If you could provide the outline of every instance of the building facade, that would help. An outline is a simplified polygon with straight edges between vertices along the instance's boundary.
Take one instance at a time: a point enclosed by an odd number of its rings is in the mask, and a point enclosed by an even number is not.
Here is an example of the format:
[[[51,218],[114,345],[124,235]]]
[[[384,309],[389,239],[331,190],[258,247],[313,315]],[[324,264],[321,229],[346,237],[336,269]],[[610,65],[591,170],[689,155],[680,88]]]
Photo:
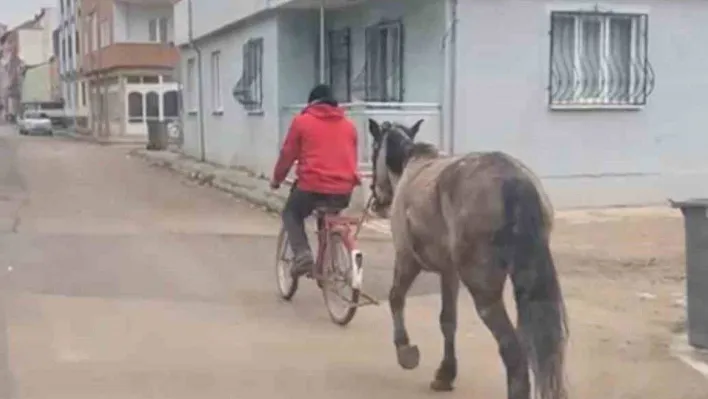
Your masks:
[[[1,63],[3,59],[3,46],[4,45],[0,44],[0,123],[5,120],[4,115],[4,111],[3,109],[4,105],[3,98],[4,100],[5,84],[4,79],[6,79]],[[4,37],[7,30],[7,26],[0,23],[0,38]]]
[[[147,132],[147,120],[178,118],[179,86],[172,73],[178,60],[177,50],[173,45],[173,0],[82,0],[82,15],[81,19],[84,45],[81,66],[87,97],[90,131],[95,135],[103,138],[114,137],[145,137]]]
[[[27,67],[44,64],[50,61],[54,54],[53,33],[56,28],[58,19],[54,8],[43,8],[32,18],[13,28],[8,30],[0,36],[0,102],[2,106],[3,118],[10,121],[15,120],[21,111],[21,96],[24,72]]]
[[[59,71],[61,91],[64,102],[64,108],[66,119],[73,120],[87,116],[87,99],[85,85],[81,78],[81,51],[82,39],[81,8],[82,2],[78,0],[59,0],[59,26],[57,30],[57,62]]]
[[[370,161],[367,118],[408,123],[424,118],[419,137],[453,155],[482,150],[500,150],[516,156],[531,167],[542,179],[555,204],[560,208],[657,203],[672,198],[708,196],[708,187],[699,184],[708,174],[708,158],[704,157],[707,98],[701,94],[708,89],[708,56],[700,39],[708,32],[708,4],[688,0],[577,1],[356,0],[273,0],[269,1],[183,0],[175,6],[176,42],[181,48],[181,67],[185,85],[184,150],[188,155],[225,165],[246,167],[259,174],[269,174],[291,117],[301,109],[308,90],[319,81],[332,83],[338,98],[360,129],[360,160],[365,173]]]

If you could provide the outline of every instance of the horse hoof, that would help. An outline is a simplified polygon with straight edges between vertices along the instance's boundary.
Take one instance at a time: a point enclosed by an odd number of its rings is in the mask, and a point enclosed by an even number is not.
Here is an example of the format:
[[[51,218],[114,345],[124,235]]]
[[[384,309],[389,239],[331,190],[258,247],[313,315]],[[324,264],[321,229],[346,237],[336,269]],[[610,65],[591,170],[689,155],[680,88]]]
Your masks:
[[[403,368],[408,370],[416,368],[419,365],[420,355],[418,347],[414,345],[405,345],[397,348],[397,356],[399,365]]]
[[[454,389],[451,382],[449,381],[437,380],[433,380],[430,385],[430,389],[436,392],[449,392],[453,390]]]

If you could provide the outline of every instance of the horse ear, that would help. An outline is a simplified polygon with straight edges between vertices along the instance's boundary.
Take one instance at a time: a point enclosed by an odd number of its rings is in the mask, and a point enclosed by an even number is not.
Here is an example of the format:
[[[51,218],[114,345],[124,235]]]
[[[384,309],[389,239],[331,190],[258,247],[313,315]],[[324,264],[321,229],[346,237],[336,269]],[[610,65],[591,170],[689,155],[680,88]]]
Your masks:
[[[375,141],[379,141],[381,137],[381,129],[378,123],[374,120],[370,118],[368,119],[369,127],[369,131]]]
[[[409,139],[414,140],[416,135],[419,131],[421,125],[424,121],[424,119],[420,119],[409,129],[408,133]]]

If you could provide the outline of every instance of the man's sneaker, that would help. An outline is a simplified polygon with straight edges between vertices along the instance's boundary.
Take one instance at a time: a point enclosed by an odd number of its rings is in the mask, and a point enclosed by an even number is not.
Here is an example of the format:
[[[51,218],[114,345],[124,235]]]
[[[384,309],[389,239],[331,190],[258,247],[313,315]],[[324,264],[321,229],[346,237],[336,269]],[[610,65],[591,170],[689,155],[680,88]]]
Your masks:
[[[314,262],[311,252],[304,252],[296,256],[293,261],[293,266],[291,270],[291,273],[294,278],[297,278],[301,276],[311,272],[313,268]]]

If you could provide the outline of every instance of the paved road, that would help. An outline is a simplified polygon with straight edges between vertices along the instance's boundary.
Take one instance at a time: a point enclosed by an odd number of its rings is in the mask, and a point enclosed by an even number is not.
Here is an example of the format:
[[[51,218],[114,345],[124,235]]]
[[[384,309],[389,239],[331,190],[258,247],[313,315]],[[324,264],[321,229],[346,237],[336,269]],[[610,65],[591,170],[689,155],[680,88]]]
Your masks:
[[[391,342],[390,319],[387,306],[364,308],[346,330],[331,325],[317,290],[311,285],[304,286],[293,304],[283,304],[275,298],[271,257],[278,220],[215,190],[191,185],[177,176],[126,157],[128,148],[98,146],[61,138],[19,137],[10,129],[0,127],[0,399],[140,399],[144,398],[203,399],[265,398],[352,399],[429,398],[428,382],[440,358],[442,346],[438,324],[439,296],[426,294],[438,290],[434,276],[420,278],[409,301],[407,316],[411,337],[422,349],[421,367],[408,373],[397,368]],[[615,281],[599,276],[594,262],[561,257],[563,283],[571,320],[569,371],[572,397],[580,399],[609,398],[703,399],[708,385],[705,380],[669,354],[665,317],[657,323],[657,303],[639,300],[630,286],[641,277]],[[444,397],[504,398],[505,378],[494,341],[475,315],[467,295],[462,294],[457,345],[460,364],[458,390]],[[367,259],[366,289],[384,298],[391,278],[391,257],[388,242],[364,242]],[[579,243],[598,242],[609,233],[594,225],[595,236],[566,229],[559,238],[577,237]]]
[[[127,148],[99,146],[58,138],[18,137],[10,128],[0,126],[0,282],[4,291],[6,328],[0,328],[0,372],[14,384],[0,382],[5,389],[12,386],[19,397],[92,397],[97,392],[150,397],[170,385],[199,384],[218,357],[224,362],[231,356],[214,343],[215,354],[200,353],[202,364],[189,365],[190,353],[220,335],[226,346],[243,345],[262,334],[259,325],[264,319],[274,324],[276,338],[288,339],[288,317],[313,328],[331,328],[318,291],[304,286],[293,304],[280,304],[275,296],[271,255],[279,220],[213,189],[191,185],[171,173],[125,157]],[[391,277],[388,242],[364,243],[368,258],[367,290],[378,297],[385,298]],[[418,283],[413,295],[436,290],[437,282],[432,276]],[[174,355],[187,362],[155,358],[143,359],[139,356],[144,350],[155,356]],[[184,331],[191,322],[193,329],[186,337]]]

